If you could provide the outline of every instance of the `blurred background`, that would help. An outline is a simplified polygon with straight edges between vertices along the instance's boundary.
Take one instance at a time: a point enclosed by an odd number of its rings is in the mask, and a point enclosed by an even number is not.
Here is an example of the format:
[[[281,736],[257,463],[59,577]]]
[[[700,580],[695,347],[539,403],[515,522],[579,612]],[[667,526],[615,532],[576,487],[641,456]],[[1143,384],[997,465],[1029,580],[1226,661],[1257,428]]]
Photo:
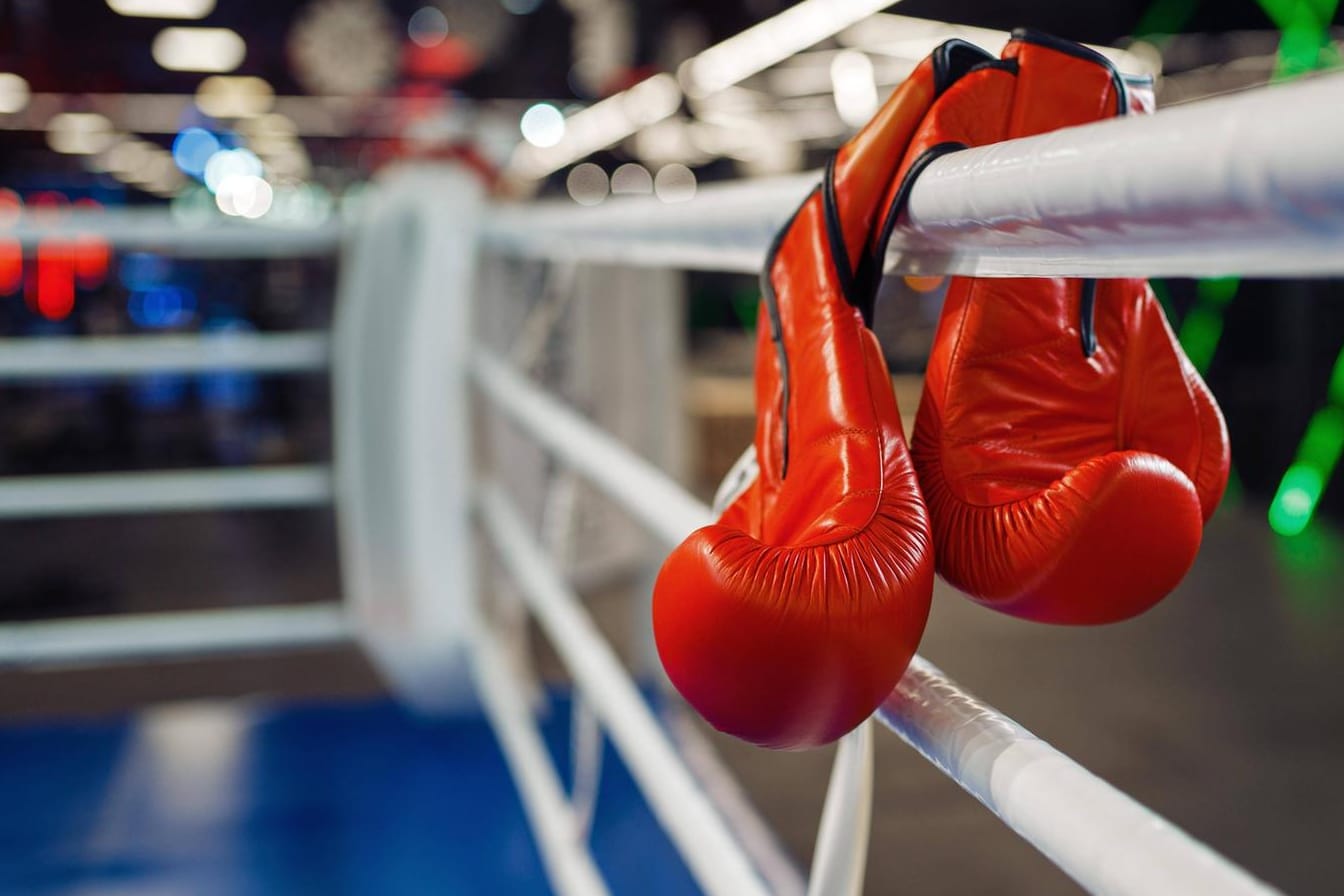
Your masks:
[[[1159,108],[1341,67],[1344,21],[1336,0],[1127,0],[1066,4],[1041,0],[914,0],[871,7],[833,28],[838,6],[785,20],[767,39],[732,39],[795,4],[770,0],[0,0],[0,622],[330,602],[342,595],[335,522],[319,481],[333,454],[326,340],[337,292],[339,242],[384,170],[405,162],[467,164],[500,196],[593,205],[642,194],[681,203],[705,183],[815,170],[933,46],[957,35],[996,52],[1016,25],[1109,48],[1122,68],[1155,74]],[[1223,406],[1233,443],[1233,481],[1195,569],[1176,595],[1142,619],[1100,631],[1048,631],[979,610],[940,585],[924,653],[961,682],[1120,787],[1288,892],[1338,893],[1335,847],[1344,833],[1344,710],[1337,692],[1344,677],[1344,307],[1338,280],[1155,280],[1177,335]],[[490,748],[433,727],[377,742],[368,732],[394,725],[384,685],[358,649],[337,643],[300,650],[103,664],[0,662],[0,790],[10,811],[0,825],[0,892],[180,892],[527,892],[540,876],[523,827],[503,818],[461,838],[492,837],[519,879],[458,877],[436,831],[461,829],[469,793],[441,767]],[[1076,887],[894,738],[879,736],[878,794],[868,892],[1073,893]],[[758,285],[752,276],[688,272],[666,285],[678,442],[663,461],[706,497],[752,434],[751,368]],[[109,809],[142,712],[186,712],[167,753],[198,757],[176,773],[212,775],[209,757],[240,730],[292,751],[248,779],[258,794],[282,791],[307,756],[347,743],[351,757],[321,774],[369,782],[335,832],[324,828],[315,784],[304,814],[265,813],[263,795],[221,808],[208,798],[176,808],[183,851],[163,853],[134,834],[151,809]],[[214,473],[261,471],[296,495],[290,506],[147,513],[69,513],[53,476],[96,474],[88,488],[137,489],[118,474],[180,472],[223,494],[234,486]],[[806,869],[831,755],[768,755],[707,733],[794,863]],[[912,418],[944,284],[935,278],[888,278],[877,318],[904,412]],[[201,336],[174,351],[279,352],[287,361],[111,375],[61,359],[69,340],[150,336]],[[584,595],[625,657],[637,655],[640,569],[582,577]],[[262,229],[288,248],[254,259],[154,245],[154,227],[211,239]],[[319,828],[306,847],[241,855],[215,846],[248,830],[280,831]],[[577,350],[561,328],[542,342],[532,366],[545,379],[564,380]],[[207,887],[156,874],[226,866],[252,870]],[[297,721],[212,709],[295,704],[312,714]],[[124,834],[89,851],[81,837],[111,811]],[[135,251],[114,251],[102,235],[108,225],[147,232]],[[352,857],[309,877],[329,849]],[[539,296],[556,272],[524,271]],[[389,778],[398,750],[418,772]],[[646,818],[630,828],[651,840],[660,835]],[[539,642],[540,669],[561,680]],[[596,313],[572,302],[557,317]]]

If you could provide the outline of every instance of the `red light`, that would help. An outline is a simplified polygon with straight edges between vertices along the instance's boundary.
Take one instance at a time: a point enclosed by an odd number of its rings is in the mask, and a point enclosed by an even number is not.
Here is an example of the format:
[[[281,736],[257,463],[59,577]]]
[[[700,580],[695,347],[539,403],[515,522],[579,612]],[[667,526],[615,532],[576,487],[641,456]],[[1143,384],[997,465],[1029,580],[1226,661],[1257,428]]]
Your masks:
[[[28,206],[36,212],[45,214],[58,213],[70,204],[67,198],[64,194],[54,191],[40,191],[29,195]]]
[[[23,275],[23,264],[21,244],[16,240],[0,239],[0,293],[11,294],[18,290],[22,283]],[[18,194],[12,190],[0,188],[0,231],[8,230],[16,224],[21,216],[23,203]]]
[[[98,287],[105,281],[110,263],[110,249],[105,241],[99,238],[85,235],[77,238],[73,248],[74,273],[81,288],[89,289]]]
[[[23,276],[23,262],[21,246],[17,240],[0,240],[0,294],[11,294],[17,291],[22,284]]]
[[[93,235],[79,235],[73,248],[75,276],[81,288],[94,288],[102,284],[106,278],[110,263],[110,247],[106,241]],[[87,212],[97,213],[103,210],[102,204],[92,198],[82,198],[73,202],[76,209]]]
[[[44,317],[50,320],[61,320],[69,316],[74,306],[75,291],[74,276],[75,270],[74,253],[68,244],[50,241],[45,241],[39,244],[37,253],[36,290],[36,310]]]
[[[20,197],[15,191],[5,188],[0,188],[0,227],[9,228],[16,224],[22,212],[23,203]]]

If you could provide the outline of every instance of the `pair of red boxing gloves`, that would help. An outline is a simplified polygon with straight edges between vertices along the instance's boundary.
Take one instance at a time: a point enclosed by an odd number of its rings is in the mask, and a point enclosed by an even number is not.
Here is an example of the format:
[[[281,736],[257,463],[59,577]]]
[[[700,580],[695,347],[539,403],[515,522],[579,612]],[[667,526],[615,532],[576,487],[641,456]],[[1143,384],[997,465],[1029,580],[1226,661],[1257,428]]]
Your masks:
[[[1085,47],[1019,30],[998,59],[963,41],[948,41],[922,62],[863,129],[837,152],[824,177],[775,240],[766,260],[756,362],[755,477],[715,523],[695,532],[669,555],[656,582],[653,611],[657,646],[666,671],[682,695],[716,728],[763,746],[795,750],[832,742],[865,720],[897,684],[917,648],[928,614],[935,571],[983,605],[1026,619],[1063,624],[1097,624],[1129,618],[1161,600],[1185,576],[1226,483],[1230,456],[1225,426],[1212,396],[1180,348],[1145,280],[954,278],[949,285],[928,366],[911,449],[907,446],[883,353],[869,326],[885,251],[914,179],[942,153],[1152,109],[1150,88],[1122,77],[1105,58]]]

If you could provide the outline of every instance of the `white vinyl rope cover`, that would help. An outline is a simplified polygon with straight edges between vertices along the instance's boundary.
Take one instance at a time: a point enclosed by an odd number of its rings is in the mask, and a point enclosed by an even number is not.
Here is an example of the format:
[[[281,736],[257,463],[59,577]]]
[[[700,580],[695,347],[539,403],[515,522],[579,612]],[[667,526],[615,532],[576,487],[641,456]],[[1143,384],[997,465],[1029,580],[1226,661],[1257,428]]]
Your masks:
[[[905,273],[992,276],[1344,276],[1344,115],[1344,73],[1258,89],[1139,117],[1107,121],[944,155],[922,172],[911,192],[906,222],[892,235],[887,268]],[[1131,896],[1166,893],[1268,894],[1276,892],[961,689],[918,656],[876,716],[1090,892]],[[487,212],[482,237],[485,249],[505,255],[557,261],[757,273],[770,241],[819,176],[811,174],[708,187],[684,204],[620,198],[590,209],[559,202],[496,206]],[[665,543],[674,544],[711,518],[710,511],[650,464],[489,353],[477,352],[468,365],[479,391],[531,438],[593,484]],[[828,790],[809,893],[854,894],[861,888],[868,810],[866,726],[846,739]]]
[[[1276,892],[1063,755],[1002,714],[975,699],[918,656],[877,717],[1090,892],[1118,896],[1149,896],[1156,893],[1270,894]],[[488,353],[477,352],[470,371],[480,391],[521,430],[593,484],[665,542],[672,545],[710,518],[710,511],[646,461],[641,460],[613,438]],[[836,782],[856,773],[839,763],[825,810],[815,871],[833,877],[834,885],[812,882],[811,893],[854,893],[861,884],[862,849],[846,861],[837,854],[867,837],[867,791]],[[846,747],[855,764],[866,761],[861,740]],[[540,552],[531,558],[538,567],[549,565]],[[553,575],[528,568],[518,575]]]
[[[1319,276],[1344,274],[1344,114],[1344,72],[1180,106],[1151,115],[1114,119],[944,155],[924,169],[911,191],[908,226],[893,233],[888,260],[890,268],[907,273],[994,276]],[[811,174],[703,187],[692,200],[671,205],[649,198],[615,199],[589,209],[562,201],[497,207],[485,221],[486,246],[509,254],[556,259],[756,273],[772,238],[820,176]]]

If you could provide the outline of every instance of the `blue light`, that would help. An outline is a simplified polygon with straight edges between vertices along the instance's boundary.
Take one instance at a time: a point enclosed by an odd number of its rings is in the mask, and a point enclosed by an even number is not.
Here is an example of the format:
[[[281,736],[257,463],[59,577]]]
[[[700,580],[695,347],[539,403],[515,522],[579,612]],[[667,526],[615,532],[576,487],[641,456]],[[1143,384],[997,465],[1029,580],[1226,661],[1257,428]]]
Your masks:
[[[139,407],[158,410],[171,408],[181,404],[186,397],[187,379],[181,375],[167,374],[151,374],[137,379],[133,385],[133,400]]]
[[[128,313],[134,323],[139,326],[151,329],[158,329],[179,326],[189,321],[195,314],[196,300],[193,292],[185,288],[172,286],[155,286],[150,288],[133,292],[128,300]]]
[[[212,133],[199,127],[190,127],[181,131],[174,140],[172,150],[174,161],[183,172],[193,177],[202,178],[207,160],[222,148],[220,140]]]
[[[122,256],[118,271],[120,282],[127,289],[132,291],[149,288],[157,285],[169,279],[172,272],[172,260],[166,257],[144,252],[129,252]]]
[[[245,410],[257,402],[260,390],[258,376],[249,373],[229,371],[200,375],[197,388],[202,401],[208,407],[218,410]],[[216,317],[204,322],[202,332],[212,339],[228,340],[231,334],[253,332],[256,328],[246,320],[229,317]]]

